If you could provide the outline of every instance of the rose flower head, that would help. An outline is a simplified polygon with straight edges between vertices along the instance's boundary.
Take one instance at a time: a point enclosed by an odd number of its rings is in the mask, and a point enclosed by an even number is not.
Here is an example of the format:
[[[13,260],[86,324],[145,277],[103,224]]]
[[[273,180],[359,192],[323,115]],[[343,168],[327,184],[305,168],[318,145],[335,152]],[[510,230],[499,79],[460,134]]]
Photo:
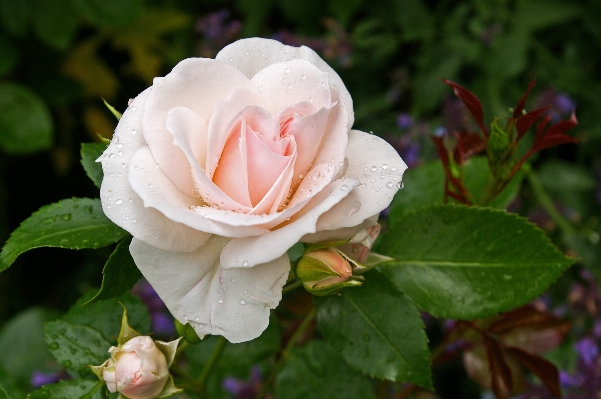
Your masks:
[[[101,365],[91,367],[92,371],[107,385],[107,389],[112,393],[119,392],[119,398],[136,399],[144,399],[165,398],[182,390],[175,387],[169,371],[169,366],[173,362],[179,339],[168,343],[160,341],[154,341],[148,336],[143,336],[129,326],[127,318],[127,313],[124,309],[121,329],[118,339],[118,346],[112,346],[108,351],[111,357]]]
[[[400,185],[406,165],[391,146],[377,136],[351,129],[354,119],[352,100],[341,79],[314,51],[306,47],[291,47],[269,39],[252,38],[238,41],[220,50],[215,59],[193,58],[183,60],[165,77],[155,79],[152,86],[134,98],[120,120],[110,145],[100,158],[104,172],[101,193],[104,213],[115,223],[133,235],[130,251],[138,267],[179,322],[191,325],[200,337],[207,334],[222,335],[231,342],[242,342],[257,338],[268,325],[269,309],[277,306],[290,269],[290,263],[286,251],[297,242],[311,243],[349,239],[361,230],[376,224],[379,212],[388,206]]]

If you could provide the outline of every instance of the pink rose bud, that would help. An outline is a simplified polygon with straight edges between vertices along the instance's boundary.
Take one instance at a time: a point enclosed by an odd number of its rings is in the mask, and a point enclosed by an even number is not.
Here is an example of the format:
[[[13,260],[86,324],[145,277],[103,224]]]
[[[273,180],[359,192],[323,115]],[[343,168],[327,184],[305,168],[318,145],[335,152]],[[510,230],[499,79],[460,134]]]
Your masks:
[[[153,340],[147,336],[138,336],[131,339],[119,347],[112,347],[108,350],[112,357],[102,366],[102,379],[106,382],[109,392],[118,392],[130,399],[147,399],[156,398],[163,390],[169,378],[169,371],[166,358],[162,351],[158,349]]]
[[[352,268],[347,256],[335,248],[329,247],[306,252],[299,261],[296,267],[296,276],[303,284],[308,291],[319,296],[330,295],[345,287],[361,285],[360,281],[350,279],[352,272]]]

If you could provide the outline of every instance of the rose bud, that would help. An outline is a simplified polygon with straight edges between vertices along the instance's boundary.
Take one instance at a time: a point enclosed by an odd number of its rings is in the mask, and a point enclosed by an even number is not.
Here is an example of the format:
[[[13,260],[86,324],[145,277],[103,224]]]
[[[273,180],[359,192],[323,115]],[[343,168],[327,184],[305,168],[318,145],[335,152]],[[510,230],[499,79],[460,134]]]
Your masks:
[[[343,288],[351,286],[360,286],[363,282],[352,278],[352,268],[347,256],[340,251],[332,247],[328,247],[306,252],[302,257],[297,264],[295,273],[297,277],[303,284],[305,288],[311,293],[318,296],[324,296],[333,294]]]
[[[158,397],[170,376],[165,355],[157,347],[151,338],[147,336],[139,336],[133,338],[120,347],[113,346],[108,350],[112,357],[104,363],[102,367],[102,379],[107,383],[107,387],[110,392],[118,392],[124,395],[129,399],[148,399]]]

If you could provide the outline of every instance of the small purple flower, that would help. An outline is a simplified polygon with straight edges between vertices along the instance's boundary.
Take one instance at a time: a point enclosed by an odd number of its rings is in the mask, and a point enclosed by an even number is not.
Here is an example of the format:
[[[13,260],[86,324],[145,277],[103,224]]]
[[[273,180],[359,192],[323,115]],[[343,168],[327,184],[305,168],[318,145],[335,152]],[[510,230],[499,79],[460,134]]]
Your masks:
[[[222,385],[223,389],[233,395],[231,399],[254,399],[262,383],[262,377],[260,367],[255,366],[251,369],[249,381],[243,381],[232,377],[228,377],[223,380]]]
[[[555,97],[554,101],[554,105],[558,108],[561,113],[565,114],[569,114],[574,111],[576,107],[575,103],[571,97],[566,93],[558,93]]]
[[[37,388],[49,384],[55,383],[62,379],[70,378],[64,371],[53,372],[47,373],[41,371],[35,370],[32,374],[30,381],[32,387]]]
[[[574,346],[580,357],[586,366],[591,367],[595,365],[599,354],[599,348],[594,339],[590,337],[586,337],[577,342]]]
[[[410,127],[413,123],[413,119],[409,114],[405,113],[400,113],[402,114],[399,114],[396,121],[397,121],[397,126],[401,129],[406,129]]]
[[[143,279],[136,283],[132,290],[132,294],[138,296],[147,307],[151,316],[152,328],[153,332],[159,336],[164,337],[170,336],[176,331],[173,322],[173,318],[168,313],[165,305],[154,289],[147,281]]]
[[[437,137],[442,137],[448,134],[448,129],[442,126],[438,126],[434,131],[434,135]]]

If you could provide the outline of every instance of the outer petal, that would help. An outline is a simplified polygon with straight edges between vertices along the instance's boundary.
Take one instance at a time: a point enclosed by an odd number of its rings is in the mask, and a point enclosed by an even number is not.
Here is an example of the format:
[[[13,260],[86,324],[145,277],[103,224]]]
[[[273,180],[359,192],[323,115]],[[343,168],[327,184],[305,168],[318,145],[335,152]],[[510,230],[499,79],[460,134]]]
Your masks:
[[[189,195],[194,195],[195,188],[187,159],[180,149],[172,144],[173,139],[166,126],[168,112],[175,107],[188,107],[206,121],[210,120],[214,110],[216,102],[224,99],[236,88],[248,87],[252,89],[252,85],[247,77],[231,66],[215,60],[200,58],[191,58],[182,61],[165,77],[154,79],[153,90],[147,100],[142,124],[144,136],[151,150],[161,169],[180,190]]]
[[[283,63],[275,63],[259,71],[256,75],[252,77],[252,81],[259,91],[265,104],[265,108],[274,118],[288,107],[305,101],[311,103],[316,109],[329,108],[331,103],[330,88],[328,84],[328,74],[319,69],[308,61],[299,59]]]
[[[378,213],[387,207],[398,190],[402,181],[403,174],[407,167],[394,148],[380,138],[360,131],[352,130],[349,134],[349,141],[346,151],[346,158],[349,164],[342,176],[357,179],[362,183],[350,193],[346,198],[320,217],[317,226],[317,231],[330,230],[335,230],[346,227],[352,227],[360,224],[366,219]]]
[[[224,247],[221,256],[221,264],[224,269],[253,267],[258,264],[266,263],[285,255],[287,250],[303,236],[317,231],[316,227],[319,216],[331,208],[345,197],[360,183],[356,179],[340,179],[331,183],[321,191],[299,212],[292,217],[287,225],[257,237],[248,237],[233,239]]]
[[[193,211],[194,207],[205,206],[199,198],[187,196],[172,185],[170,181],[158,167],[148,148],[140,148],[132,158],[132,166],[129,172],[129,180],[132,187],[143,200],[145,206],[157,209],[171,220],[187,225],[198,231],[230,237],[239,237],[263,234],[268,230],[255,226],[238,226],[221,223],[209,220]],[[242,218],[244,214],[234,214],[230,218]]]
[[[115,131],[111,144],[98,160],[102,163],[104,174],[100,194],[103,205],[103,210],[107,217],[137,238],[161,249],[177,251],[192,251],[204,243],[210,235],[171,220],[155,209],[145,207],[141,199],[132,188],[128,180],[128,172],[132,155],[146,144],[141,131],[141,124],[144,106],[152,88],[148,88],[134,99],[130,106],[124,113]]]
[[[313,50],[305,46],[298,48],[285,45],[275,40],[259,38],[250,38],[241,40],[227,46],[217,54],[216,59],[230,64],[237,68],[248,77],[251,78],[259,71],[267,66],[277,62],[287,61],[294,59],[306,59],[315,65],[321,70],[328,73],[328,80],[330,84],[338,88],[341,93],[341,98],[348,112],[347,131],[353,124],[354,120],[353,105],[351,97],[338,74]]]
[[[222,335],[231,342],[236,343],[251,340],[259,336],[268,325],[269,309],[275,308],[281,299],[281,291],[289,272],[289,261],[286,254],[270,262],[246,269],[224,270],[219,264],[219,256],[227,239],[215,236],[203,246],[195,251],[187,253],[178,253],[163,251],[134,239],[130,247],[130,251],[138,267],[155,289],[173,315],[182,323],[190,323],[200,337],[210,334]]]

